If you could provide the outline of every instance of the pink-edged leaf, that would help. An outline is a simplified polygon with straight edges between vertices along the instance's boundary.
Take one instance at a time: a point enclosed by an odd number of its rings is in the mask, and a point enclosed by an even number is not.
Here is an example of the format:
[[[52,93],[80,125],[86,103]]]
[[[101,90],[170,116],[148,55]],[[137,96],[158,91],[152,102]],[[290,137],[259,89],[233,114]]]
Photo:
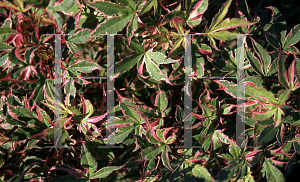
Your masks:
[[[174,171],[171,166],[170,163],[169,154],[167,153],[171,152],[170,147],[167,145],[166,145],[164,150],[161,155],[162,161],[163,161],[163,165],[169,169],[170,171]]]
[[[104,114],[99,116],[95,116],[90,118],[88,118],[86,122],[89,123],[96,123],[102,120],[106,117],[107,113]]]
[[[69,174],[75,176],[77,178],[81,178],[85,176],[84,173],[84,171],[79,170],[81,169],[76,169],[66,165],[62,165],[58,166],[55,166],[50,169],[50,171],[55,170],[60,170],[68,172]]]
[[[163,143],[165,142],[157,136],[155,131],[153,127],[151,125],[147,118],[145,118],[146,122],[146,126],[148,130],[148,133],[150,130],[152,137],[153,137],[158,141],[162,142]],[[158,119],[157,121],[159,121]]]
[[[116,130],[116,132],[120,132],[120,130],[118,130],[118,128],[122,128],[128,126],[130,126],[135,123],[124,123],[122,124],[115,124],[108,126],[106,126],[106,129],[110,129],[115,128]]]
[[[246,154],[245,158],[247,159],[245,160],[249,160],[248,161],[253,159],[254,155],[264,150],[254,150],[256,151],[252,151]]]
[[[155,100],[155,108],[156,106],[158,110],[158,114],[162,116],[163,114],[163,113],[167,107],[168,103],[167,97],[165,92],[162,92],[158,84],[158,90]]]
[[[210,32],[222,31],[231,29],[244,26],[249,26],[254,24],[256,23],[251,23],[243,19],[231,18],[233,19],[226,18],[228,19],[226,19],[221,23],[217,26],[211,29]]]
[[[81,97],[82,101],[83,111],[83,115],[85,115],[87,110],[87,107],[85,102],[86,100],[81,94],[77,94]]]

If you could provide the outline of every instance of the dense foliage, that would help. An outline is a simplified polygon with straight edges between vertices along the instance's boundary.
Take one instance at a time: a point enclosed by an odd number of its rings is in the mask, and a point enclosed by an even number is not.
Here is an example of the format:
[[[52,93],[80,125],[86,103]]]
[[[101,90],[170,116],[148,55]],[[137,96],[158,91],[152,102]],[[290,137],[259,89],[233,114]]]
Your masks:
[[[299,51],[295,45],[300,39],[300,23],[288,31],[285,18],[276,7],[265,7],[262,0],[256,9],[250,9],[244,1],[228,1],[221,4],[212,3],[208,0],[189,0],[179,1],[157,0],[120,0],[91,2],[84,0],[39,1],[35,0],[5,0],[0,3],[0,14],[3,21],[0,28],[0,87],[1,91],[0,124],[0,155],[1,161],[0,174],[2,181],[136,181],[144,182],[163,181],[289,181],[294,172],[299,171],[300,138],[300,66]],[[236,79],[204,79],[200,76],[228,76],[235,77],[237,73],[236,46],[238,38],[230,33],[253,34],[245,37],[245,79],[246,145],[254,148],[236,148],[236,115],[237,101]],[[115,144],[125,148],[97,148],[106,144],[106,91],[107,85],[105,79],[77,79],[69,77],[84,76],[107,76],[107,37],[104,33],[115,34],[115,130]],[[56,109],[53,105],[54,85],[54,36],[45,34],[70,34],[62,36],[62,80],[63,102],[59,105],[63,111],[62,143],[69,148],[45,148],[54,144],[54,113]],[[192,80],[193,128],[192,137],[194,146],[202,147],[182,149],[175,147],[184,145],[184,87],[185,81],[184,50],[186,46],[186,34],[198,32],[192,36],[192,65],[193,75],[198,78]]]

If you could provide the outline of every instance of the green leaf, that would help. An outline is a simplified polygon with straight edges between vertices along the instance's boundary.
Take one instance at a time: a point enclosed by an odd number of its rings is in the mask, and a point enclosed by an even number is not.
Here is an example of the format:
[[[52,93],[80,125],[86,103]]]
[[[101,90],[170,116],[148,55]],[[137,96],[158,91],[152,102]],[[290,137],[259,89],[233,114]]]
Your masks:
[[[62,17],[59,15],[61,14],[59,14],[52,8],[47,8],[47,9],[51,16],[53,16],[58,25],[58,30],[61,31],[63,26],[64,21]]]
[[[267,179],[268,181],[277,182],[283,182],[285,181],[283,175],[281,171],[275,167],[270,159],[266,159],[263,165],[263,171],[267,172],[266,173]]]
[[[229,34],[231,33],[228,31],[218,31],[220,32],[216,32],[208,33],[209,36],[219,40],[226,41],[236,39],[236,37]]]
[[[172,151],[170,150],[168,145],[165,145],[165,148],[163,152],[162,153],[161,158],[162,156],[163,165],[169,169],[170,171],[174,171],[173,170],[170,164],[170,160],[169,157],[168,152]]]
[[[0,57],[0,66],[3,66],[6,62],[8,58],[9,52],[5,52],[7,53],[3,53]],[[6,73],[2,72],[4,78],[6,75]]]
[[[20,7],[18,7],[8,1],[4,1],[6,2],[0,2],[0,6],[3,7],[8,8],[6,9],[10,9],[14,12],[18,12],[21,11]]]
[[[276,34],[271,33],[269,34],[267,34],[265,35],[267,40],[270,44],[271,45],[275,48],[277,48],[277,50],[280,46],[280,44],[277,39],[275,35]]]
[[[34,89],[34,95],[32,99],[29,101],[32,103],[37,103],[35,104],[39,106],[41,101],[43,100],[43,89],[44,85],[42,84],[40,85]]]
[[[197,70],[197,76],[199,77],[204,75],[204,73],[205,67],[204,69],[205,62],[204,58],[199,53],[195,53],[194,56],[192,54],[192,58],[195,59],[196,66]]]
[[[72,71],[74,72],[78,71],[86,73],[89,73],[98,68],[102,68],[96,63],[90,63],[86,61],[83,61],[79,62],[75,64],[70,67],[67,68],[68,71]]]
[[[76,45],[67,41],[66,41],[72,53],[74,53],[78,52],[79,49],[78,48]]]
[[[276,34],[281,44],[281,47],[284,47],[286,31],[286,24],[285,17],[280,13],[278,9],[274,7],[271,7],[269,8],[273,10],[273,17],[272,15],[273,23],[273,27]]]
[[[15,64],[18,65],[26,65],[28,64],[22,61],[18,58],[17,57],[15,53],[16,49],[17,48],[12,48],[14,49],[10,52],[9,53],[8,57],[9,61],[10,61]]]
[[[49,7],[46,9],[52,9],[56,11],[65,11],[71,8],[74,4],[74,0],[65,0],[60,3],[54,6]]]
[[[87,2],[88,5],[95,8],[99,11],[105,14],[106,15],[111,16],[117,14],[121,14],[119,15],[125,14],[129,14],[127,13],[134,11],[129,8],[125,6],[121,6],[117,4],[109,2],[96,1],[95,3],[91,3]]]
[[[122,132],[117,132],[115,135],[115,143],[117,143],[117,144],[122,142],[129,137],[129,135],[133,133],[135,128],[135,125],[132,125],[128,126],[120,128],[118,129]]]
[[[85,144],[84,143],[81,151],[81,165],[86,168],[88,169],[88,175],[89,177],[93,175],[97,168],[97,164],[95,160],[92,156],[90,152],[87,149]]]
[[[276,132],[277,132],[278,128],[279,127],[274,127],[274,125],[270,125],[272,126],[265,127],[260,134],[259,139],[258,137],[257,144],[255,145],[260,146],[261,146],[267,143],[273,139]]]
[[[114,171],[118,170],[122,168],[122,166],[107,166],[109,167],[104,167],[98,171],[93,175],[89,178],[91,179],[102,178],[108,177],[107,176]]]
[[[0,43],[0,50],[3,50],[12,49],[13,47],[5,43]],[[0,39],[1,39],[1,38],[0,37]]]
[[[138,28],[138,16],[136,15],[135,14],[132,20],[131,20],[127,29],[127,34],[128,38],[131,38],[134,34],[134,33]]]
[[[128,71],[140,60],[143,55],[144,54],[134,54],[136,55],[129,56],[123,59],[122,60],[122,61],[116,63],[115,66],[115,73],[123,73]]]
[[[264,49],[261,45],[257,43],[253,40],[252,41],[253,45],[255,49],[255,52],[259,55],[260,59],[261,60],[263,61],[264,75],[267,75],[268,71],[268,68],[271,62],[271,57]]]
[[[218,182],[229,181],[231,181],[227,179],[233,178],[236,175],[240,169],[241,165],[242,167],[244,163],[244,160],[240,161],[242,160],[236,160],[232,161],[229,161],[229,163],[230,163],[228,167],[223,168],[219,173],[219,177],[217,179]]]
[[[134,11],[136,11],[136,5],[134,1],[130,0],[119,0],[117,1],[129,7]]]
[[[198,18],[198,16],[202,16],[207,9],[208,7],[208,0],[204,0],[202,1],[198,1],[194,6],[192,11],[189,15],[187,22],[190,26],[194,27],[200,24],[202,19],[202,17]],[[188,14],[188,11],[187,12]]]
[[[78,178],[73,175],[68,175],[70,176],[67,176],[56,178],[55,179],[50,181],[51,182],[67,182],[65,181],[72,182],[89,182],[88,178]]]
[[[64,87],[64,93],[66,94],[71,93],[71,94],[75,99],[76,92],[76,88],[74,84],[74,80],[73,79],[69,79],[68,82]]]
[[[164,22],[169,21],[176,17],[179,17],[183,19],[184,21],[186,18],[186,16],[184,12],[183,11],[179,11],[176,10],[172,11],[167,14],[166,14],[161,22]]]
[[[164,150],[165,146],[164,145],[162,146],[149,147],[145,149],[141,152],[141,156],[142,155],[144,159],[152,159],[154,158]]]
[[[181,171],[183,167],[184,163],[180,162],[182,163],[179,163],[178,167],[176,167],[176,168],[171,175],[169,179],[170,182],[173,181],[171,182],[176,181],[178,181],[181,176]]]
[[[146,106],[146,108],[138,106],[136,108],[144,114],[145,114],[146,117],[150,119],[151,118],[158,118],[161,117],[157,115],[152,108],[147,108]]]
[[[28,124],[22,121],[17,120],[12,117],[9,115],[8,116],[7,114],[6,119],[5,121],[9,124],[11,125],[15,125],[24,126]]]
[[[86,121],[86,119],[90,117],[92,115],[94,111],[93,106],[89,100],[85,100],[84,102],[86,106],[86,111],[85,116],[82,120],[82,121]]]
[[[137,42],[134,40],[131,41],[130,46],[129,43],[128,39],[125,39],[125,45],[129,45],[129,48],[134,51],[138,53],[139,54],[144,54],[145,52],[145,51],[142,45],[138,42]]]
[[[147,52],[147,55],[154,61],[158,64],[166,64],[173,63],[177,62],[177,60],[167,59],[167,56],[160,52],[149,52],[151,51]]]
[[[136,15],[133,13],[129,14],[127,14],[113,18],[112,18],[108,20],[104,23],[100,25],[93,34],[94,35],[103,34],[107,33],[108,34],[115,34],[120,31],[123,30],[124,26],[130,22],[130,20]]]
[[[133,119],[133,120],[140,121],[140,118],[138,114],[134,108],[130,107],[124,103],[122,101],[120,104],[120,108],[121,108],[123,113],[127,116]]]
[[[224,18],[227,13],[230,6],[232,2],[232,0],[228,0],[225,5],[226,6],[221,7],[223,8],[221,9],[220,10],[215,16],[213,19],[211,24],[208,30],[208,32],[211,32],[211,29],[218,25]]]
[[[289,96],[290,96],[291,90],[287,90],[285,91],[282,93],[281,93],[278,101],[279,105],[283,105],[286,100],[288,100]]]
[[[278,109],[274,106],[275,107],[270,110],[264,113],[256,113],[254,114],[254,118],[257,120],[267,120],[267,119],[272,117],[276,112],[277,110]]]
[[[185,164],[190,166],[192,169],[192,174],[196,177],[206,181],[214,181],[214,180],[211,176],[211,175],[208,170],[204,167],[201,166],[201,165],[185,161],[184,162]]]
[[[290,87],[287,81],[287,78],[285,74],[287,70],[286,67],[283,56],[281,55],[280,55],[274,60],[277,61],[278,61],[278,78],[280,83],[286,87],[284,88],[288,88]]]
[[[28,139],[32,136],[39,133],[43,131],[44,130],[37,130],[37,128],[19,128],[18,130],[11,135],[11,140],[14,141],[18,141]]]
[[[163,80],[168,81],[167,77],[165,76],[159,68],[149,57],[147,53],[144,56],[143,60],[146,64],[146,68],[152,78],[159,81],[159,80]]]
[[[195,180],[191,170],[189,169],[188,165],[184,164],[184,168],[182,170],[184,182],[195,182]]]
[[[224,30],[226,30],[238,27],[253,25],[255,23],[251,23],[243,19],[239,19],[235,18],[231,19],[228,18],[221,22],[218,26],[216,26],[211,28],[210,31],[211,32],[219,31]]]
[[[65,181],[72,182],[86,182],[90,181],[86,178],[77,178],[73,175],[67,175],[69,176],[59,177],[54,179],[48,182],[67,182]]]
[[[70,37],[69,37],[67,41],[70,43],[75,43],[77,44],[86,43],[90,37],[92,33],[91,33],[89,29],[84,29],[80,31]]]
[[[265,88],[256,88],[252,86],[247,85],[246,88],[246,90],[250,91],[251,96],[256,97],[256,98],[259,97],[265,97],[269,100],[267,100],[269,103],[278,104],[278,102],[272,92],[267,91]],[[264,101],[265,103],[265,100],[261,100]]]
[[[14,33],[18,33],[17,31],[7,27],[0,27],[0,42],[2,43],[6,41],[9,36],[10,35]]]
[[[139,15],[140,16],[148,12],[152,7],[153,5],[154,7],[154,11],[155,9],[154,13],[156,11],[157,7],[157,0],[149,0],[151,1],[147,1],[145,5],[143,7]]]
[[[241,154],[241,148],[240,148],[235,145],[234,145],[230,147],[229,148],[229,152],[234,158],[235,159],[239,159],[239,158]]]
[[[298,41],[299,43],[300,35],[300,24],[299,24],[295,26],[290,32],[287,36],[284,43],[284,48],[283,48],[284,50],[289,47],[297,43]]]
[[[162,115],[162,113],[166,108],[168,104],[168,102],[167,97],[165,92],[161,92],[159,88],[159,92],[157,94],[155,101],[155,106],[156,106],[158,110],[157,112],[161,115]]]

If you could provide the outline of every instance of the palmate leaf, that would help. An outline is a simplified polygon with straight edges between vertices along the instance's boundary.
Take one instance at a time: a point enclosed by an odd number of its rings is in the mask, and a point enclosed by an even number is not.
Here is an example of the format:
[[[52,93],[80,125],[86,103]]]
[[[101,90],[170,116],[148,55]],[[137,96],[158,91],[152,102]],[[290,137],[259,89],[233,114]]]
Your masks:
[[[136,12],[136,5],[134,1],[130,0],[122,0],[118,2],[120,2],[127,6],[123,6],[110,2],[106,2],[98,1],[94,3],[88,3],[88,5],[105,14],[105,15],[112,16],[116,14],[119,14],[120,16],[112,18],[108,20],[97,28],[93,35],[103,34],[107,33],[110,34],[114,34],[122,30],[123,30],[124,26],[128,24],[127,29],[127,36],[129,39],[129,45],[135,29],[136,31],[138,27],[138,18],[135,12]]]
[[[252,96],[264,102],[270,102],[268,103],[278,104],[278,102],[273,94],[274,93],[272,93],[267,90],[263,88],[255,88],[257,87],[247,85],[246,88],[247,91],[251,91],[247,93],[249,93]],[[258,98],[260,97],[264,97],[268,100],[267,101],[263,99]]]
[[[232,2],[232,0],[228,0],[226,3],[216,15],[213,19],[211,24],[207,31],[207,34],[210,41],[213,47],[217,50],[220,50],[216,47],[216,43],[214,39],[217,39],[222,41],[226,41],[234,39],[236,39],[236,37],[232,35],[231,36],[229,31],[226,30],[239,27],[252,25],[255,23],[251,23],[243,19],[235,19],[237,18],[229,19],[229,18],[222,21],[226,15]]]
[[[210,30],[219,24],[224,18],[227,13],[232,2],[232,0],[228,0],[225,5],[226,6],[223,6],[220,10],[215,16],[213,19],[211,24],[208,30],[209,33],[210,31]]]

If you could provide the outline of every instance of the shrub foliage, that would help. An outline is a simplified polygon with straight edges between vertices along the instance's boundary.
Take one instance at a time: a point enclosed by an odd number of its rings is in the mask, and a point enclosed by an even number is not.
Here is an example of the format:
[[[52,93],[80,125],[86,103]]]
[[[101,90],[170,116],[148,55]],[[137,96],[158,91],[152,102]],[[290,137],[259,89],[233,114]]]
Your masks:
[[[1,91],[0,140],[1,161],[0,174],[3,181],[132,181],[142,182],[163,181],[286,181],[299,166],[300,138],[300,96],[300,66],[299,51],[295,45],[300,39],[300,24],[287,31],[286,20],[276,7],[263,7],[263,0],[254,11],[240,1],[229,0],[220,5],[207,0],[166,1],[162,0],[114,0],[110,1],[62,0],[58,1],[18,0],[5,0],[0,3],[1,26],[0,31],[0,87]],[[86,76],[107,76],[107,38],[106,34],[115,34],[115,144],[125,148],[98,148],[106,145],[106,95],[107,83],[105,79],[77,79],[69,77]],[[245,57],[244,63],[245,77],[245,124],[246,145],[253,148],[236,148],[236,126],[237,100],[236,79],[204,79],[199,77],[204,76],[208,77],[221,76],[235,77],[237,73],[237,37],[231,34],[253,34],[244,37]],[[191,85],[192,92],[191,101],[193,106],[192,133],[193,146],[201,146],[201,148],[175,148],[184,145],[184,105],[185,73],[184,60],[187,34],[196,33],[191,36],[192,54],[192,74],[199,79],[193,79]],[[62,36],[62,90],[63,99],[59,106],[62,111],[62,145],[69,148],[46,148],[54,145],[54,114],[58,109],[54,107],[55,37],[48,34],[69,34]]]

